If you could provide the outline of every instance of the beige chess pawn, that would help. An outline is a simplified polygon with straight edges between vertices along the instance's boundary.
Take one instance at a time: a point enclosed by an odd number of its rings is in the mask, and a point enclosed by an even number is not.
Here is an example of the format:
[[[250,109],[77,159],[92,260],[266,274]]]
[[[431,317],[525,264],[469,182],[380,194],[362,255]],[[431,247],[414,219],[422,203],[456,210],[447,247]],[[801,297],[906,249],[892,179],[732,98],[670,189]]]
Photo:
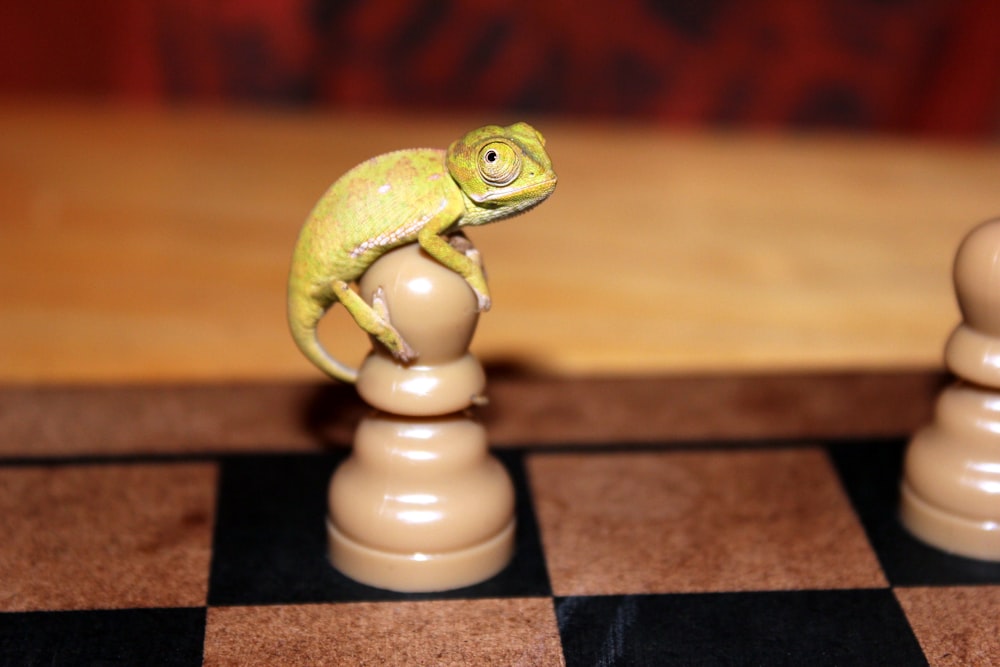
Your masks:
[[[366,273],[359,284],[361,296],[370,302],[379,289],[393,324],[419,356],[409,365],[400,364],[377,345],[361,366],[357,385],[360,396],[380,411],[362,421],[356,433],[352,455],[338,468],[330,482],[328,530],[330,560],[336,568],[351,578],[376,587],[405,592],[439,591],[471,585],[495,575],[508,563],[513,553],[515,527],[513,486],[503,466],[489,454],[485,429],[465,412],[470,405],[481,402],[486,380],[481,364],[467,351],[478,319],[476,298],[462,277],[439,264],[414,244],[384,254]]]
[[[933,423],[918,432],[910,443],[905,459],[902,489],[901,516],[904,525],[918,538],[942,550],[967,557],[988,560],[1000,560],[1000,223],[1000,219],[982,224],[970,232],[957,251],[954,267],[955,289],[963,320],[950,337],[945,350],[945,362],[959,379],[939,397]]]

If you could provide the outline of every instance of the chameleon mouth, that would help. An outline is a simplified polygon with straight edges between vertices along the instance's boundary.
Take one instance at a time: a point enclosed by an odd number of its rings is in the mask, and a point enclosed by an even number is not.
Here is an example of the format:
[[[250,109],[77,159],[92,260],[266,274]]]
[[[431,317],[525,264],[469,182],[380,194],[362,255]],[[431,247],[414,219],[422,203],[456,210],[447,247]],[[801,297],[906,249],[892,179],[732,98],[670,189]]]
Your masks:
[[[521,187],[498,188],[471,198],[478,203],[487,204],[512,198],[538,199],[539,203],[549,196],[555,189],[558,179],[554,173],[549,179]]]

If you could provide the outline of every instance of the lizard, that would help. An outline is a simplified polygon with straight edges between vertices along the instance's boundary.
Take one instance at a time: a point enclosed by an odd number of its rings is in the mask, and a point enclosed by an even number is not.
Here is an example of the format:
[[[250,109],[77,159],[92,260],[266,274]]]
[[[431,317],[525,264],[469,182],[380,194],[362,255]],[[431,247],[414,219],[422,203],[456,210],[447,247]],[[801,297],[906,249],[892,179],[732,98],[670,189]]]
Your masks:
[[[488,125],[469,132],[445,149],[405,149],[376,156],[350,169],[328,188],[305,220],[295,246],[288,283],[287,304],[288,323],[295,343],[310,362],[332,377],[351,384],[357,380],[357,370],[332,357],[316,337],[319,321],[337,301],[343,305],[360,328],[384,345],[400,363],[412,363],[417,355],[392,325],[382,289],[376,290],[370,306],[351,287],[375,260],[392,249],[415,241],[438,262],[462,276],[475,294],[480,313],[489,309],[491,301],[478,251],[449,244],[448,235],[466,226],[477,226],[516,216],[542,203],[554,190],[557,182],[542,134],[523,121],[509,126]]]

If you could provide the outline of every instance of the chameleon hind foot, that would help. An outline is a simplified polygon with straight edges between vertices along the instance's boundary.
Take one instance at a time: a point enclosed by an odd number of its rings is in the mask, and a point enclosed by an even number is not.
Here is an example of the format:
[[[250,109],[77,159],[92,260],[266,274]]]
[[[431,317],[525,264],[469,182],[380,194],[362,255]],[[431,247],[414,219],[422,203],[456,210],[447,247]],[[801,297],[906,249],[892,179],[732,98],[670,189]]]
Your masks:
[[[372,294],[372,309],[375,314],[380,331],[372,333],[390,352],[394,358],[405,364],[416,359],[417,353],[404,339],[391,323],[384,290],[380,285]]]
[[[380,286],[373,291],[371,306],[344,281],[335,281],[332,285],[333,293],[362,329],[381,343],[396,359],[405,364],[417,359],[417,353],[403,338],[397,329],[392,325],[384,291]]]

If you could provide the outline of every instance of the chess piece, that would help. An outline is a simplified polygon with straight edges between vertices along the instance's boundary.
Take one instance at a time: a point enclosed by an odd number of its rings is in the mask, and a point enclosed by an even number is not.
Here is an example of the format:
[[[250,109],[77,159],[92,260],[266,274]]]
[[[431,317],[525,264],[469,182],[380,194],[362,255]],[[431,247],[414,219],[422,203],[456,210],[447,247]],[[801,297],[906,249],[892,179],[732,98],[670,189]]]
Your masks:
[[[376,290],[380,290],[393,324],[419,357],[411,364],[401,364],[377,343],[360,368],[357,385],[360,396],[378,411],[362,421],[356,433],[352,455],[336,470],[329,487],[328,543],[331,563],[348,577],[376,587],[405,592],[425,592],[451,589],[475,584],[498,573],[512,557],[515,531],[513,486],[503,466],[488,453],[486,430],[465,411],[469,406],[481,402],[486,380],[481,365],[467,350],[478,319],[477,298],[462,277],[429,257],[417,244],[410,244],[387,253],[368,270],[359,283],[361,296],[371,303]],[[468,244],[463,236],[452,243]]]
[[[360,395],[369,405],[393,414],[419,416],[448,414],[482,401],[485,387],[485,375],[479,361],[467,351],[479,319],[476,298],[463,278],[430,258],[418,245],[409,245],[394,252],[392,259],[374,264],[359,281],[360,293],[370,304],[376,291],[381,288],[390,306],[391,320],[398,330],[406,329],[405,341],[420,354],[415,363],[403,365],[373,339],[373,349],[361,366],[356,386]],[[460,246],[464,251],[472,246],[463,234],[451,236],[451,244]]]
[[[920,539],[942,550],[971,558],[1000,561],[1000,218],[980,225],[970,232],[959,247],[954,264],[955,289],[963,320],[950,337],[945,348],[945,361],[958,380],[939,396],[933,423],[919,431],[910,442],[905,458],[902,488],[901,519],[909,531]]]

